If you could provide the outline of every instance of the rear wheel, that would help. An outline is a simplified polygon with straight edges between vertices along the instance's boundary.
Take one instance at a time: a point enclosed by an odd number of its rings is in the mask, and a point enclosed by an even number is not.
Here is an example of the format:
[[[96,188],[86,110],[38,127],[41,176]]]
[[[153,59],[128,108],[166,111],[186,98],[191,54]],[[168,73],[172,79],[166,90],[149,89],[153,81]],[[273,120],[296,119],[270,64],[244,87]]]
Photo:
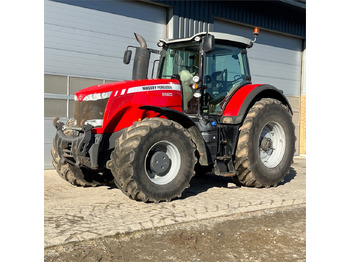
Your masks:
[[[75,166],[71,165],[67,163],[63,164],[60,163],[60,157],[55,148],[56,147],[52,147],[51,153],[53,158],[52,164],[53,164],[55,168],[58,173],[63,179],[76,186],[91,187],[110,185],[113,181],[113,177],[110,170],[106,169],[100,172],[95,171],[84,168],[79,168]]]
[[[123,135],[116,140],[115,150],[111,153],[111,159],[107,165],[111,170],[114,177],[116,185],[127,195],[132,199],[139,200],[146,202],[152,202],[169,201],[176,197],[180,197],[185,189],[189,187],[189,183],[194,174],[194,166],[196,162],[195,151],[195,145],[191,140],[190,135],[183,127],[174,121],[158,118],[153,118],[137,122],[123,131]]]
[[[242,185],[256,187],[265,187],[276,186],[288,173],[293,160],[295,149],[295,142],[294,125],[292,122],[292,117],[287,107],[282,104],[277,100],[269,98],[264,98],[254,104],[247,115],[240,130],[235,160],[235,167],[238,172],[238,180]]]

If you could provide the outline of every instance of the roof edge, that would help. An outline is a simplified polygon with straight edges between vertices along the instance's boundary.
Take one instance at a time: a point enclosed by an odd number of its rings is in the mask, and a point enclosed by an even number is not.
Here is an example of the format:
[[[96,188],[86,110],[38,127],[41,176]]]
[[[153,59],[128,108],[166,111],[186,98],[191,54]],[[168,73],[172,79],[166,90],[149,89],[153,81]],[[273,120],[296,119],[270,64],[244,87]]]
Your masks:
[[[193,41],[196,36],[202,36],[208,34],[212,35],[216,38],[214,39],[229,41],[239,43],[244,45],[247,47],[251,47],[252,45],[252,40],[244,37],[230,34],[218,32],[200,32],[190,37],[186,38],[173,39],[169,40],[160,39],[160,41],[164,42],[166,44],[181,43],[179,42]]]

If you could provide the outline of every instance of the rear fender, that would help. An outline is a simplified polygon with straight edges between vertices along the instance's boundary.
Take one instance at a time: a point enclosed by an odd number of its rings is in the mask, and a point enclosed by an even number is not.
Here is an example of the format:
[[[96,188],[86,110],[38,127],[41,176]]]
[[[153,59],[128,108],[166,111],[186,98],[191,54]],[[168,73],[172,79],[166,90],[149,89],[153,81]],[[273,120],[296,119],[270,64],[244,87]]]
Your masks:
[[[164,107],[146,106],[142,106],[138,108],[145,110],[157,112],[161,115],[165,116],[168,119],[176,122],[182,125],[190,134],[192,139],[196,146],[197,150],[199,154],[199,163],[202,165],[207,166],[208,164],[208,156],[204,140],[198,128],[192,120],[186,115],[179,111]]]
[[[244,86],[235,92],[226,106],[222,116],[219,122],[226,124],[241,124],[243,121],[245,116],[248,112],[248,110],[252,107],[254,103],[262,98],[273,98],[279,100],[283,104],[287,106],[291,113],[293,112],[291,107],[287,99],[284,95],[282,90],[280,90],[273,86],[267,85],[256,84],[254,85],[248,85]]]

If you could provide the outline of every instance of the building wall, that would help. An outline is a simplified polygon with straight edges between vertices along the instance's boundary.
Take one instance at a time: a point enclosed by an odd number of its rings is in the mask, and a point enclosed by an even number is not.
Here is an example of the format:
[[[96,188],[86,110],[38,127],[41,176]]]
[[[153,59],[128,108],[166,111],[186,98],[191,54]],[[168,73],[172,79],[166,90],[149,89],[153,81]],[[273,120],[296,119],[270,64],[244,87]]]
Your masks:
[[[289,5],[282,1],[275,1],[267,3],[255,3],[239,1],[192,1],[188,0],[180,1],[169,0],[137,1],[125,1],[121,0],[105,1],[94,0],[86,1],[64,0],[44,0],[45,37],[44,52],[45,58],[44,97],[45,115],[44,119],[45,133],[45,168],[51,168],[51,161],[50,150],[55,131],[52,125],[53,118],[58,116],[64,119],[73,116],[73,101],[74,93],[78,90],[93,85],[107,82],[131,79],[133,61],[128,65],[122,64],[123,54],[128,45],[139,46],[132,33],[140,33],[146,40],[149,47],[157,49],[156,43],[158,39],[186,37],[202,31],[213,31],[218,28],[218,20],[241,24],[241,30],[236,26],[224,29],[251,38],[251,31],[245,29],[254,26],[259,26],[267,32],[265,36],[273,33],[293,35],[286,43],[291,45],[290,55],[298,61],[302,58],[293,53],[298,42],[294,37],[305,38],[305,8]],[[268,70],[275,71],[276,67],[269,59],[269,55],[278,56],[276,46],[282,38],[277,38],[265,44],[263,34],[254,48],[249,51],[254,82],[265,81],[272,84],[284,82],[283,87],[295,113],[293,121],[301,127],[300,135],[305,131],[305,117],[298,111],[305,112],[303,105],[305,98],[305,85],[299,91],[292,87],[293,83],[305,82],[301,78],[303,68],[290,64],[290,70],[285,69],[276,72],[268,79]],[[265,60],[257,56],[258,52],[267,56]],[[157,57],[151,57],[149,72],[152,71],[152,61]],[[282,55],[289,55],[286,47]],[[279,79],[273,77],[279,75]]]
[[[306,30],[305,26],[306,20],[305,3],[299,0],[277,1],[206,1],[200,0],[196,1],[190,0],[152,0],[151,2],[167,5],[171,11],[170,21],[174,15],[174,26],[169,29],[169,38],[189,37],[193,33],[204,31],[212,26],[215,18],[223,19],[237,23],[248,25],[258,26],[265,29],[299,37],[305,38],[306,34]]]
[[[304,42],[304,48],[303,53],[302,68],[303,66],[302,75],[302,79],[301,98],[301,104],[300,123],[300,154],[306,154],[306,51],[305,40]]]
[[[58,1],[44,0],[44,31],[45,35],[44,52],[44,147],[44,168],[52,168],[50,152],[55,131],[51,121],[56,117],[66,119],[73,116],[73,101],[75,92],[86,87],[107,82],[131,79],[133,61],[128,65],[123,64],[123,55],[128,45],[139,46],[134,36],[134,32],[141,34],[147,41],[148,47],[157,48],[156,44],[160,38],[166,38],[167,8],[141,2],[116,0],[112,1],[83,1],[63,0]],[[151,75],[153,62],[156,57],[152,56],[149,71]]]
[[[128,45],[139,46],[134,36],[134,32],[138,33],[144,36],[147,40],[150,47],[157,48],[156,44],[160,38],[166,38],[166,19],[167,13],[165,8],[134,1],[57,1],[45,0],[45,8],[44,12],[45,16],[45,46],[44,50],[45,60],[45,73],[60,75],[71,75],[82,77],[89,77],[120,80],[124,80],[131,77],[132,64],[126,65],[122,63],[124,51]]]

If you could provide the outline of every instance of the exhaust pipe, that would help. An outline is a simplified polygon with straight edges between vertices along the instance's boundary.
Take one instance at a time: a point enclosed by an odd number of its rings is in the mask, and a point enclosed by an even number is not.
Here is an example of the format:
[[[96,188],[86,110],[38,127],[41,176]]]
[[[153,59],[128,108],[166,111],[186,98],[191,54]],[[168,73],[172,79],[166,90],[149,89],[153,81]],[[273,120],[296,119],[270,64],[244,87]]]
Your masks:
[[[147,45],[145,40],[142,36],[135,33],[134,33],[136,40],[139,42],[141,50],[142,49],[147,49]]]
[[[135,33],[134,34],[136,39],[139,43],[140,45],[141,46],[136,48],[135,56],[134,61],[132,77],[133,80],[143,79],[147,79],[150,56],[151,52],[147,47],[147,45],[145,39],[141,36]]]

